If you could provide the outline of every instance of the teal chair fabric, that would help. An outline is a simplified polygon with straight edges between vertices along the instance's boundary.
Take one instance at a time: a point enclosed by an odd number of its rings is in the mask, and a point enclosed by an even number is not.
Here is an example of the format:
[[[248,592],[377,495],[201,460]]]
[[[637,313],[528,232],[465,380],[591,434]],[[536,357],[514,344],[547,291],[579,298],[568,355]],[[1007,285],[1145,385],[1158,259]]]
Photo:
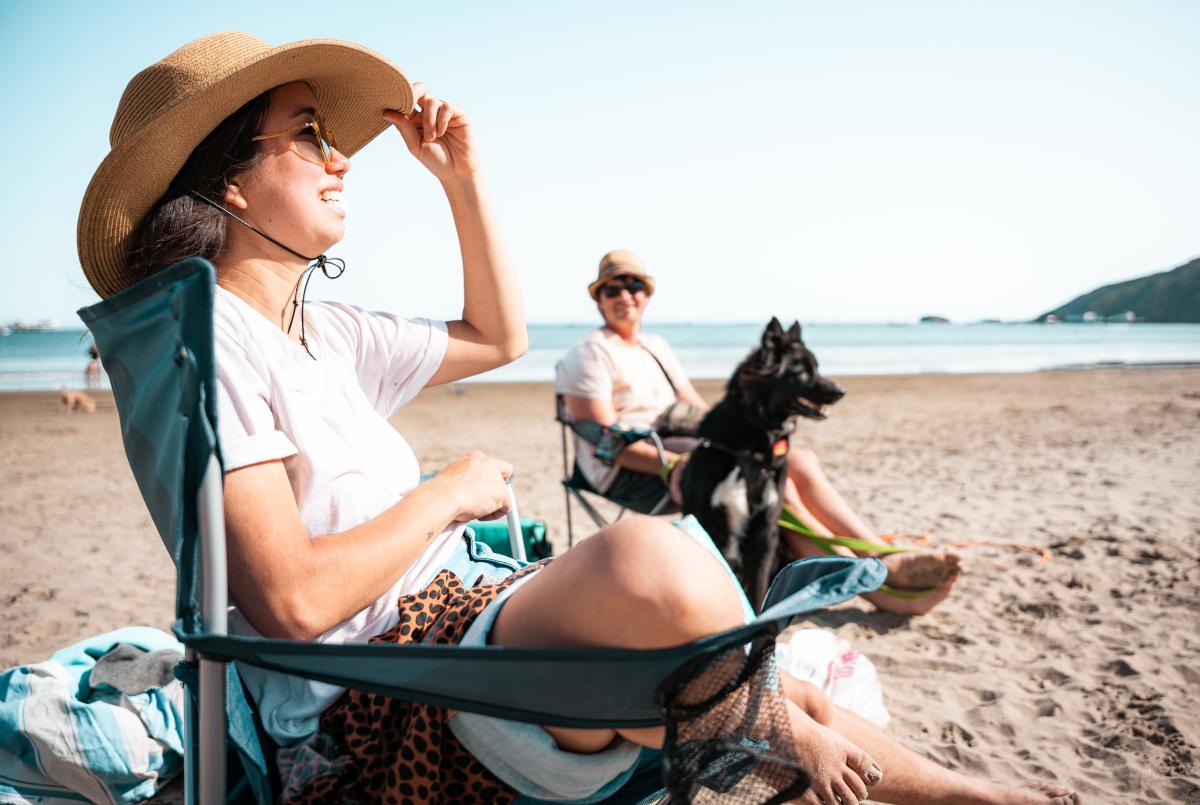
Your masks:
[[[534,723],[579,727],[646,726],[663,723],[657,695],[660,684],[687,663],[780,628],[796,616],[877,588],[886,574],[880,562],[829,556],[790,564],[777,576],[759,617],[750,624],[687,645],[658,650],[469,648],[426,645],[341,645],[212,634],[201,616],[201,529],[196,500],[204,470],[213,455],[219,458],[213,337],[214,269],[207,261],[191,257],[79,313],[96,339],[116,400],[127,457],[144,500],[178,573],[175,632],[181,641],[204,658],[249,663],[326,682],[426,703]],[[248,777],[234,793],[266,803],[272,799],[271,749],[231,662],[228,667],[226,713],[231,744]],[[634,785],[647,785],[644,774]]]
[[[568,546],[573,546],[575,538],[572,511],[572,498],[576,501],[599,529],[610,523],[589,501],[587,496],[593,495],[621,506],[615,519],[619,519],[628,511],[651,515],[679,513],[679,507],[673,503],[665,486],[658,499],[640,500],[625,500],[613,494],[599,491],[586,478],[577,461],[570,457],[572,452],[568,435],[572,433],[599,450],[601,443],[612,457],[625,446],[643,441],[650,441],[657,449],[662,466],[666,466],[663,444],[658,434],[651,428],[631,428],[618,424],[603,426],[595,422],[574,420],[569,413],[564,395],[560,393],[555,395],[556,419],[561,428],[561,441],[563,472],[561,483],[564,488]]]
[[[507,520],[501,519],[490,521],[473,521],[469,525],[477,541],[484,543],[494,552],[513,558],[513,552]],[[527,561],[532,562],[553,556],[553,549],[548,536],[546,523],[541,519],[521,518],[520,523]]]

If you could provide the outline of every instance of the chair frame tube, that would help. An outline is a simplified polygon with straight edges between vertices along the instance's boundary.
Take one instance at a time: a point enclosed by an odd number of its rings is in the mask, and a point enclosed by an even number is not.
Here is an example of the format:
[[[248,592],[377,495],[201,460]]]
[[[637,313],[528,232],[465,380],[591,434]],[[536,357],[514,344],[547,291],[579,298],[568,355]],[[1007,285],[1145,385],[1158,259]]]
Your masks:
[[[507,523],[509,532],[510,548],[513,558],[525,564],[528,560],[525,548],[524,537],[517,505],[515,493],[512,486],[512,475],[508,480],[509,510],[507,514]]]
[[[564,488],[566,516],[568,532],[568,548],[573,547],[574,541],[572,513],[572,496],[576,500],[593,521],[598,528],[602,528],[622,518],[628,509],[622,506],[616,516],[610,521],[605,519],[585,497],[583,492],[570,486],[568,482],[570,475],[570,460],[568,456],[568,436],[569,426],[566,421],[560,418],[562,451],[563,477],[562,484]],[[661,467],[665,468],[667,464],[665,447],[657,432],[651,431],[648,437],[656,449]],[[646,513],[650,516],[655,516],[664,510],[671,501],[670,493],[668,489],[659,501]]]
[[[198,494],[198,511],[202,557],[201,590],[202,615],[206,632],[218,635],[228,634],[228,607],[227,562],[223,506],[223,479],[220,465],[214,452],[210,456]],[[226,669],[224,661],[207,659],[201,654],[199,673],[200,678],[199,733],[199,757],[189,765],[198,775],[198,805],[219,805],[226,800]]]
[[[184,756],[184,768],[183,772],[184,786],[184,805],[196,805],[197,798],[194,786],[198,779],[197,756],[198,742],[194,737],[199,722],[195,696],[185,690],[183,712]],[[189,664],[197,661],[196,652],[189,647],[184,652],[185,659]]]
[[[568,427],[565,422],[560,421],[561,431],[563,477],[566,517],[568,532],[568,548],[573,547],[574,539],[571,506],[571,494],[572,490],[567,487],[566,480],[571,476],[568,461],[568,439],[567,435]]]

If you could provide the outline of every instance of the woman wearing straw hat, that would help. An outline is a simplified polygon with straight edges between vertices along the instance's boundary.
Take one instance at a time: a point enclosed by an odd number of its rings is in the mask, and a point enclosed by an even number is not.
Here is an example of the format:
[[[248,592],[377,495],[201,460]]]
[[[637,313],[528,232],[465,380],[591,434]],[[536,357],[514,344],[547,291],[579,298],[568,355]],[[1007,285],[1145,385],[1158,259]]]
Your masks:
[[[630,250],[614,250],[601,257],[596,278],[586,287],[604,322],[571,348],[557,366],[555,388],[564,398],[571,418],[610,426],[618,421],[629,427],[652,427],[672,434],[662,439],[668,464],[662,469],[656,448],[647,442],[630,444],[612,462],[604,462],[576,435],[576,462],[593,488],[636,511],[646,511],[666,493],[669,481],[673,499],[682,500],[679,486],[688,455],[700,442],[693,435],[708,405],[698,393],[666,339],[643,331],[643,318],[656,286],[639,256]],[[788,506],[820,536],[842,535],[883,547],[885,543],[848,504],[828,478],[815,451],[792,444],[787,451],[787,478],[783,493]],[[949,596],[958,575],[958,558],[954,553],[928,551],[885,556],[892,588],[930,588],[931,593],[913,598],[877,590],[862,596],[881,610],[908,615],[926,614]],[[822,555],[822,548],[794,533],[783,531],[787,547],[795,557]],[[853,555],[847,548],[837,547],[838,553]]]
[[[509,464],[474,452],[422,484],[413,452],[385,418],[427,385],[450,382],[508,362],[527,349],[519,290],[482,186],[477,150],[466,114],[408,80],[382,56],[350,43],[315,39],[274,47],[246,34],[225,33],[194,40],[134,77],[121,99],[111,131],[112,149],[92,179],[81,207],[77,239],[85,275],[107,297],[186,256],[199,254],[217,265],[216,343],[234,632],[319,641],[450,641],[520,646],[571,645],[654,647],[683,643],[741,622],[737,594],[717,561],[669,526],[645,518],[623,521],[553,562],[524,569],[475,545],[461,524],[506,509]],[[662,730],[584,730],[540,728],[401,703],[246,667],[243,674],[268,729],[290,759],[319,730],[331,735],[339,754],[321,775],[305,776],[294,762],[289,782],[306,797],[405,798],[430,801],[504,801],[516,790],[534,797],[583,800],[604,797],[626,779],[641,746],[661,743]],[[408,149],[441,183],[457,228],[463,263],[465,310],[459,322],[406,319],[343,305],[304,302],[307,280],[315,270],[335,278],[345,266],[325,251],[343,237],[350,157],[390,125],[396,128]],[[814,781],[803,801],[856,803],[881,774],[862,747],[887,754],[891,768],[875,795],[904,789],[956,793],[985,789],[905,751],[883,735],[829,706],[811,687],[784,681],[797,752]],[[399,736],[377,727],[384,715],[410,727]],[[433,599],[443,606],[437,618],[422,607]]]

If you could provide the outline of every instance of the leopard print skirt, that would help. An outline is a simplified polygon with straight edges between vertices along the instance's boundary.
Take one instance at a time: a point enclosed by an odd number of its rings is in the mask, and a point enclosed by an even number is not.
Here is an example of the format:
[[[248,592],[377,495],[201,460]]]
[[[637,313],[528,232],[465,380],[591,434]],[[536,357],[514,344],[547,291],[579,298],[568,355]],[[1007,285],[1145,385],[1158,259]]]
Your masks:
[[[303,751],[283,750],[277,758],[284,785],[283,803],[385,802],[390,803],[509,803],[516,794],[469,753],[448,728],[449,710],[410,702],[382,695],[349,690],[320,718],[320,748],[310,742]],[[508,586],[551,561],[543,560],[494,583],[479,583],[468,590],[454,573],[443,569],[422,592],[400,597],[398,604],[399,622],[390,630],[372,638],[370,642],[458,644],[478,615]]]

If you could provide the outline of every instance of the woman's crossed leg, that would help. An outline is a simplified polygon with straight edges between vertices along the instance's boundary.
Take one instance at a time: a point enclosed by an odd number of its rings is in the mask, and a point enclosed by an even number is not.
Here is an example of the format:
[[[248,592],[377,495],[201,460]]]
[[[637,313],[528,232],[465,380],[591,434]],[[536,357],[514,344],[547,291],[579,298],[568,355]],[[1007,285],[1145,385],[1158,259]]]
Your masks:
[[[683,644],[742,624],[742,605],[731,580],[715,559],[683,533],[658,519],[632,516],[606,528],[551,563],[513,593],[498,616],[490,637],[493,644],[520,647],[611,647],[653,649]],[[1013,790],[965,777],[911,752],[868,723],[832,705],[816,688],[783,675],[783,687],[797,755],[813,783],[800,801],[815,804],[859,803],[869,789],[873,799],[891,802],[1068,803],[1079,802],[1070,791],[1055,789],[1053,794],[1030,789]],[[619,735],[642,746],[661,747],[664,735],[663,727],[628,729],[575,729],[546,727],[561,749],[583,753],[600,751]]]

